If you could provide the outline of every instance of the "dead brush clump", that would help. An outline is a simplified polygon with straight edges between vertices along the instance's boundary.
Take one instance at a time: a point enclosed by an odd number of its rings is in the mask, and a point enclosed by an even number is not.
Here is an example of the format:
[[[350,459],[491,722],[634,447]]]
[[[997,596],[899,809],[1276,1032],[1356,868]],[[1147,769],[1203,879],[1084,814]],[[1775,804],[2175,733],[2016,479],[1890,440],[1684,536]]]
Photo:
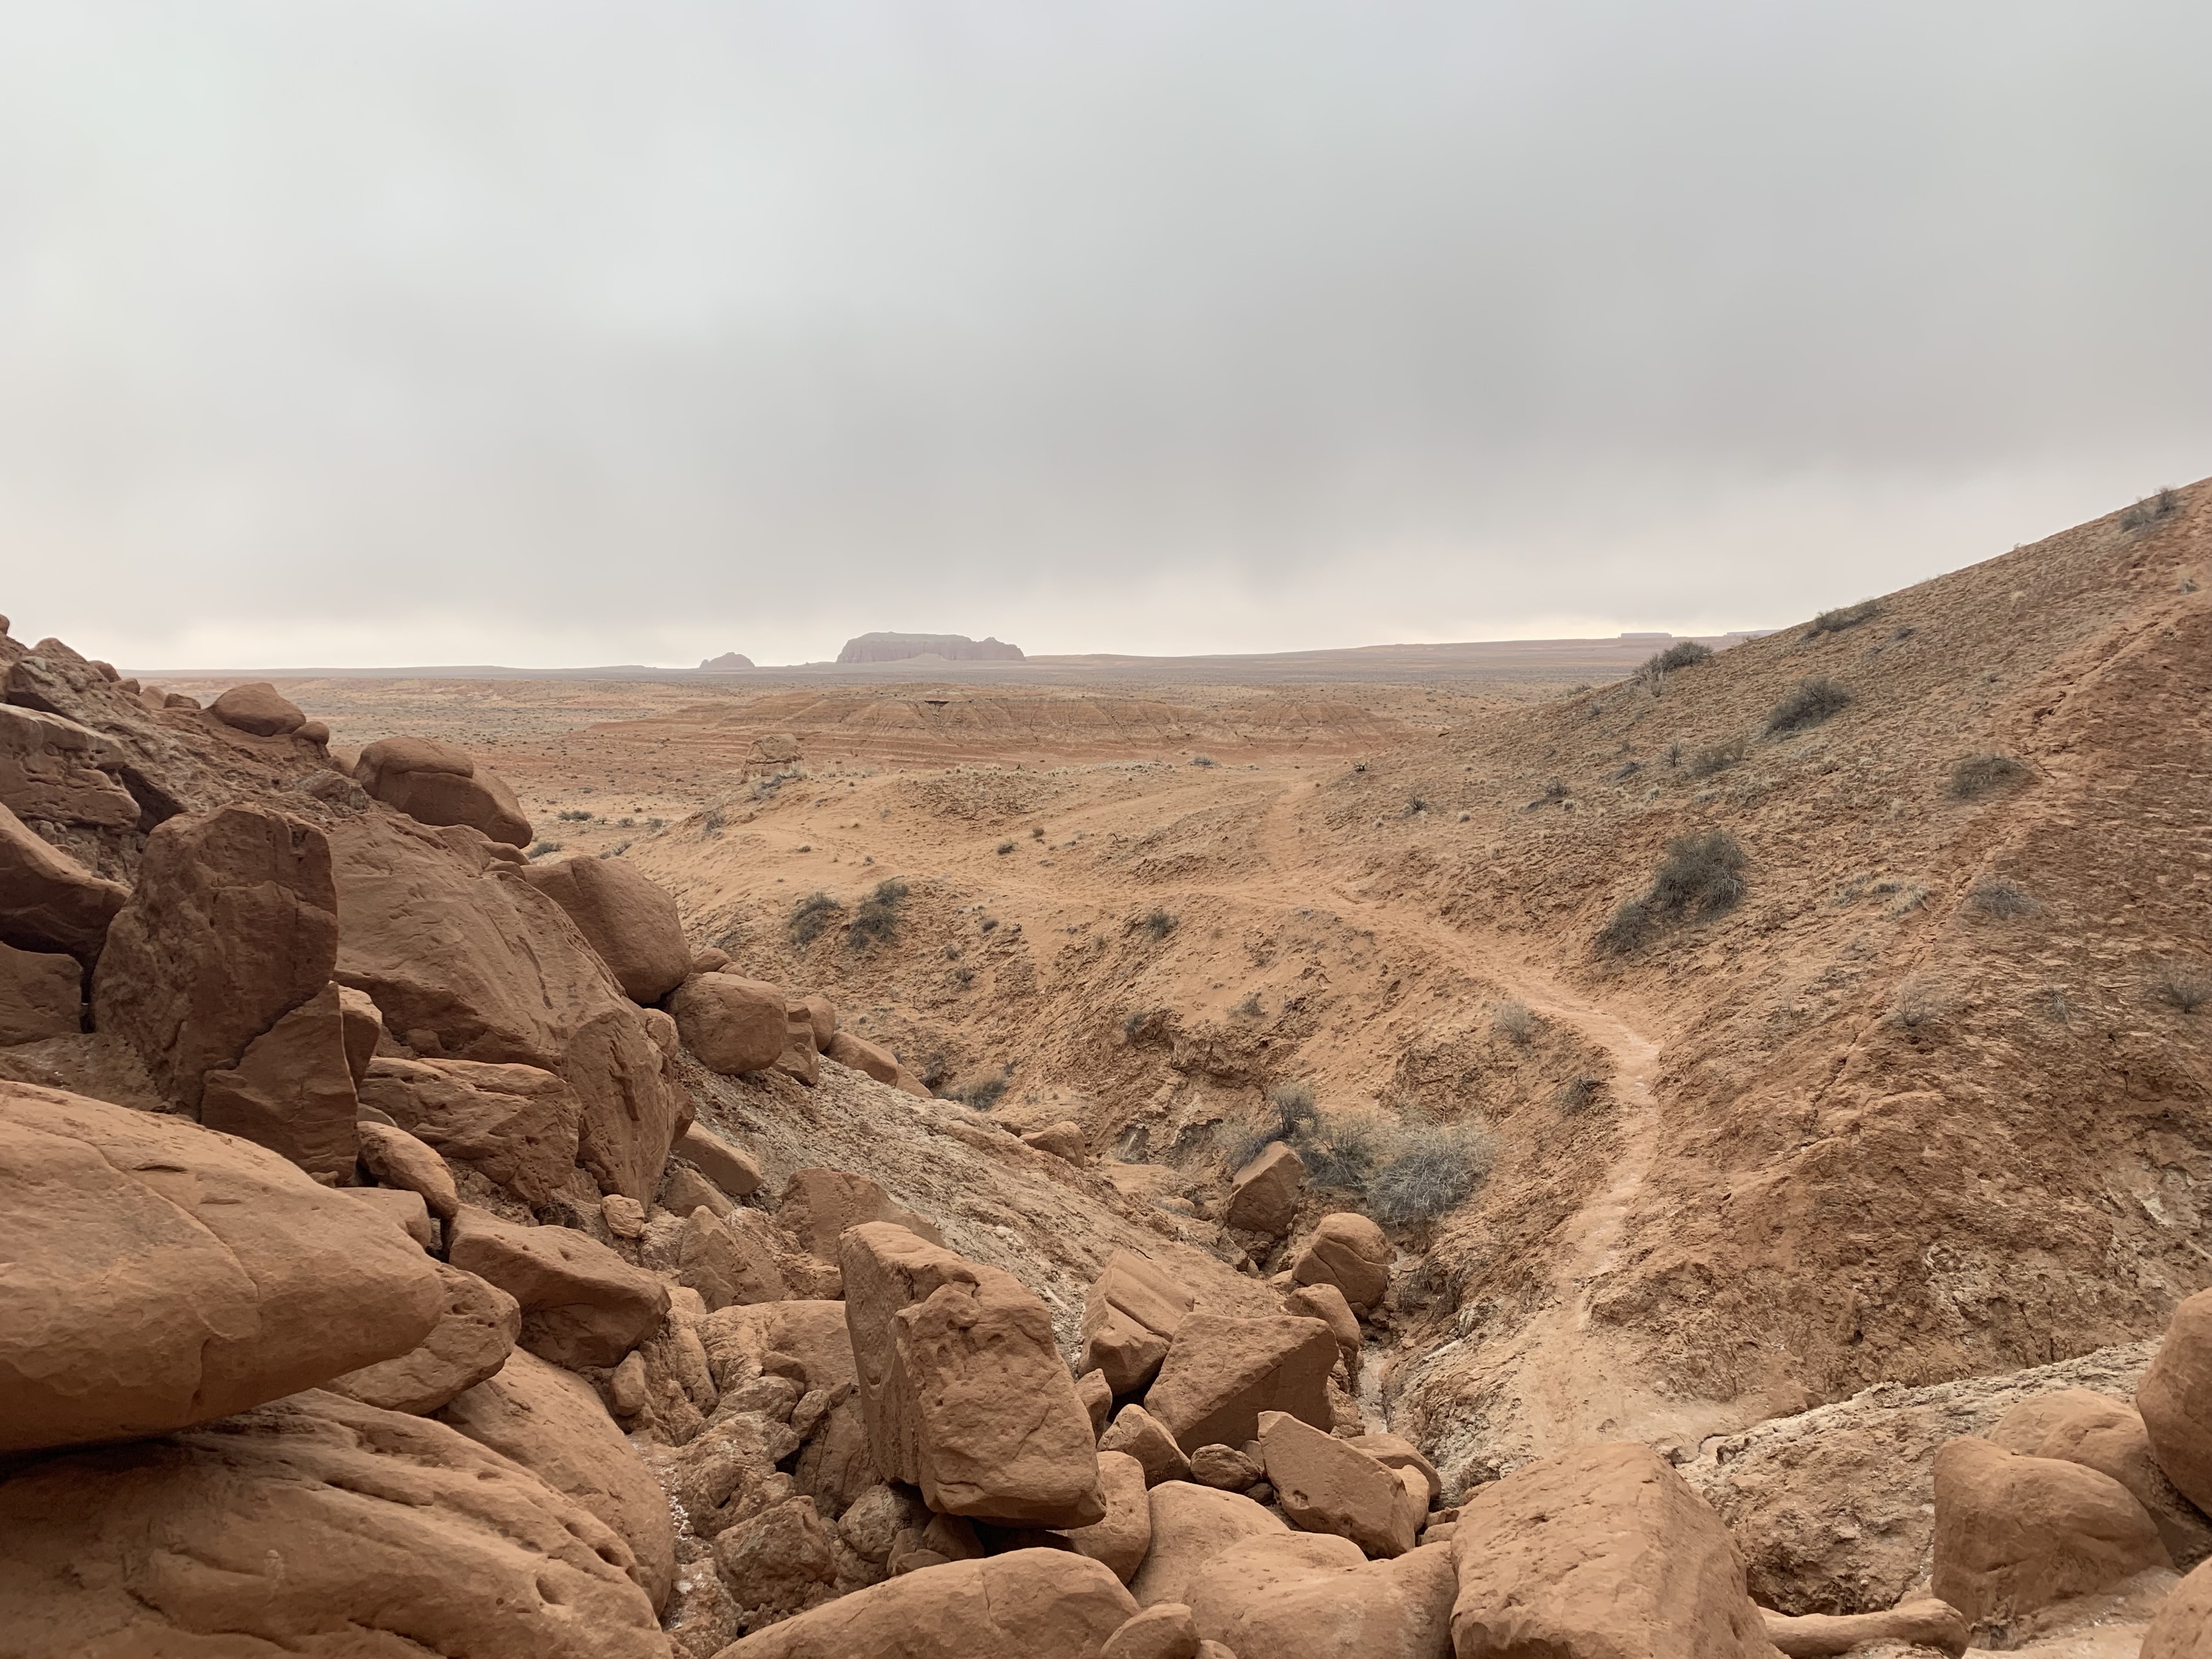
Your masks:
[[[1601,1080],[1586,1075],[1577,1075],[1563,1083],[1555,1090],[1553,1097],[1554,1104],[1565,1115],[1576,1115],[1589,1109],[1600,1097],[1603,1086]]]
[[[2199,963],[2173,959],[2161,963],[2153,969],[2148,984],[2154,1000],[2183,1013],[2193,1014],[2212,1001],[2212,972]]]
[[[1682,769],[1692,778],[1704,779],[1741,763],[1748,757],[1749,746],[1747,739],[1740,735],[1697,750],[1682,761]]]
[[[1976,799],[2026,779],[2031,770],[2024,762],[2000,752],[1986,752],[1966,756],[1954,763],[1948,789],[1952,798],[1963,800]]]
[[[1711,648],[1695,640],[1680,641],[1645,659],[1632,674],[1632,682],[1649,690],[1655,699],[1662,694],[1668,674],[1706,662],[1714,655]]]
[[[1142,933],[1154,944],[1164,941],[1179,926],[1179,917],[1161,908],[1156,908],[1130,925],[1133,930]]]
[[[1671,838],[1647,893],[1623,902],[1597,935],[1596,946],[1606,954],[1625,954],[1650,939],[1663,925],[1715,917],[1732,908],[1743,896],[1746,856],[1732,833],[1717,829]]]
[[[1423,1226],[1472,1197],[1489,1172],[1495,1158],[1495,1139],[1483,1124],[1395,1126],[1380,1113],[1334,1113],[1318,1107],[1310,1085],[1289,1082],[1273,1088],[1260,1122],[1236,1130],[1224,1126],[1217,1142],[1225,1170],[1232,1176],[1279,1141],[1297,1152],[1312,1186],[1346,1195],[1382,1226],[1401,1229]]]
[[[1426,1225],[1471,1198],[1490,1171],[1496,1157],[1495,1140],[1486,1127],[1475,1124],[1412,1127],[1401,1132],[1390,1155],[1376,1171],[1369,1187],[1366,1208],[1370,1217],[1383,1227],[1401,1230]]]
[[[1499,1037],[1517,1046],[1526,1046],[1534,1039],[1538,1029],[1537,1018],[1525,1005],[1516,1000],[1498,1004],[1492,1015],[1492,1030]]]
[[[1838,682],[1828,677],[1811,677],[1798,682],[1771,711],[1763,729],[1770,736],[1804,730],[1825,722],[1854,701],[1850,692]]]
[[[847,945],[854,948],[865,948],[878,943],[891,943],[896,939],[900,920],[900,908],[910,893],[906,883],[895,879],[887,879],[878,883],[868,897],[860,903],[847,929]]]
[[[2150,496],[2140,499],[2123,512],[2119,522],[2123,531],[2134,531],[2147,527],[2179,510],[2181,502],[2176,491],[2168,487],[2162,488]]]
[[[1809,641],[1826,634],[1846,631],[1874,619],[1881,614],[1881,606],[1876,600],[1870,599],[1819,613],[1808,626],[1803,638]]]
[[[827,891],[817,890],[798,901],[787,922],[787,933],[793,944],[802,950],[807,947],[832,925],[844,907]]]
[[[1964,907],[1972,914],[1989,918],[2002,920],[2015,919],[2033,914],[2041,908],[2030,894],[2013,881],[1996,877],[1984,877],[1974,884],[1966,896]]]

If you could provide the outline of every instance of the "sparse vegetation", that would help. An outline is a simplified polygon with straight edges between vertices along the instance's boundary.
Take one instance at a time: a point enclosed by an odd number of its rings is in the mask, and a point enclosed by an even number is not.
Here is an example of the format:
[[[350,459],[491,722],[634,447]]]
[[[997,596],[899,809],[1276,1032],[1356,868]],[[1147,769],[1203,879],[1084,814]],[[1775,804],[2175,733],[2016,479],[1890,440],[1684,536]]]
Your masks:
[[[1881,614],[1881,607],[1877,601],[1869,599],[1850,605],[1822,611],[1808,624],[1804,638],[1809,640],[1826,634],[1845,631],[1867,623]]]
[[[1602,1087],[1601,1080],[1584,1075],[1577,1075],[1562,1083],[1553,1093],[1553,1103],[1562,1113],[1571,1115],[1587,1109],[1596,1099]]]
[[[1923,981],[1912,981],[1900,988],[1893,1012],[1893,1022],[1906,1030],[1917,1030],[1936,1023],[1949,1011],[1949,998],[1936,987]]]
[[[1407,818],[1425,813],[1428,811],[1428,803],[1423,797],[1417,794],[1410,797],[1402,815]]]
[[[1749,746],[1747,739],[1739,735],[1699,750],[1688,758],[1685,769],[1692,777],[1700,779],[1710,776],[1741,763],[1748,755]],[[1675,744],[1670,750],[1670,764],[1680,763],[1680,745]]]
[[[1494,1034],[1516,1045],[1525,1045],[1533,1040],[1537,1030],[1537,1018],[1525,1005],[1516,1000],[1498,1004],[1493,1012],[1491,1026]]]
[[[1964,757],[1954,764],[1948,791],[1954,799],[1971,799],[2025,778],[2030,770],[2025,763],[2003,753],[1986,752]]]
[[[533,843],[528,850],[528,856],[533,860],[562,850],[562,842],[548,839],[540,839]]]
[[[1016,843],[1012,841],[1000,842],[995,849],[996,854],[1001,856],[1011,854],[1016,850]]]
[[[593,814],[586,809],[572,809],[560,811],[556,815],[557,821],[568,822],[588,823],[592,819]]]
[[[1666,678],[1670,672],[1699,665],[1710,659],[1714,653],[1711,648],[1698,641],[1686,640],[1677,641],[1644,660],[1633,673],[1632,680],[1648,689],[1656,698],[1662,690]]]
[[[1396,1150],[1377,1170],[1370,1186],[1366,1207],[1371,1218],[1386,1227],[1402,1228],[1426,1224],[1465,1201],[1477,1188],[1494,1162],[1494,1143],[1488,1133],[1469,1125],[1408,1129],[1400,1138]]]
[[[1258,1018],[1263,1017],[1264,1010],[1261,1000],[1257,992],[1249,994],[1231,1012],[1236,1017],[1246,1018]]]
[[[1823,723],[1852,702],[1850,692],[1838,681],[1826,677],[1813,677],[1799,681],[1770,713],[1764,731],[1770,735],[1795,732]]]
[[[702,838],[720,837],[725,827],[726,818],[722,807],[709,807],[701,816],[701,831]]]
[[[859,907],[847,929],[847,944],[854,948],[863,948],[878,942],[890,943],[896,939],[899,924],[899,910],[910,891],[906,884],[893,878],[880,881]]]
[[[804,950],[830,927],[842,908],[842,904],[826,891],[817,890],[797,902],[788,921],[787,930],[790,939],[795,946]]]
[[[1655,872],[1652,885],[1644,896],[1622,902],[1600,932],[1595,944],[1606,954],[1622,954],[1646,942],[1662,923],[1717,915],[1735,905],[1743,895],[1745,854],[1731,832],[1718,829],[1674,837],[1668,842],[1666,855]]]
[[[1164,909],[1155,908],[1134,925],[1154,943],[1163,942],[1179,925],[1179,918]]]
[[[2122,513],[2119,527],[2127,531],[2141,529],[2177,511],[2179,506],[2179,497],[2171,487],[2161,489],[2150,496],[2141,499]]]
[[[2212,973],[2197,963],[2176,960],[2160,964],[2153,972],[2149,986],[2154,999],[2185,1013],[2193,1014],[2212,1000]]]
[[[1218,763],[1212,757],[1202,754],[1192,756],[1189,764],[1194,767],[1204,768],[1212,768]]]
[[[978,1111],[989,1111],[1004,1094],[1010,1085],[1011,1078],[1003,1072],[944,1091],[943,1097],[951,1099]]]
[[[1974,914],[1996,919],[2012,919],[2032,914],[2041,907],[2025,890],[2008,879],[1986,876],[1974,884],[1966,899],[1966,908]]]

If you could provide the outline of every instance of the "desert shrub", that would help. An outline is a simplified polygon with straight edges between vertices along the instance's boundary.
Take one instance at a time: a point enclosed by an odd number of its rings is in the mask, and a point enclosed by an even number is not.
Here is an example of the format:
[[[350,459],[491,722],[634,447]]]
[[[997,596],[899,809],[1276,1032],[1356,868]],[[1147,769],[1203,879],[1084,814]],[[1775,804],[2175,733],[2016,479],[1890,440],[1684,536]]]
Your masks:
[[[1467,1200],[1487,1174],[1494,1157],[1494,1146],[1489,1134],[1469,1126],[1409,1129],[1399,1138],[1395,1149],[1376,1171],[1368,1188],[1367,1210],[1371,1218],[1386,1227],[1401,1228],[1427,1224]]]
[[[528,857],[535,859],[562,850],[563,843],[548,839],[540,839],[533,843],[528,850]]]
[[[723,831],[726,822],[725,813],[720,807],[708,808],[701,816],[701,830],[702,838],[718,837]]]
[[[1954,799],[1971,799],[2027,776],[2029,769],[2025,763],[2014,757],[1996,751],[1965,756],[1954,764],[1948,791]]]
[[[560,811],[556,816],[558,820],[563,822],[589,823],[594,816],[587,810],[579,809]]]
[[[1867,599],[1853,605],[1822,611],[1808,625],[1804,638],[1814,638],[1825,634],[1844,631],[1872,620],[1881,612],[1877,600]]]
[[[1813,677],[1800,681],[1771,711],[1764,730],[1770,735],[1804,729],[1822,723],[1850,704],[1852,695],[1840,683],[1825,677]]]
[[[1654,657],[1662,668],[1669,672],[1700,665],[1709,660],[1714,653],[1711,648],[1697,641],[1685,640],[1677,641]]]
[[[1622,781],[1638,774],[1642,769],[1642,762],[1632,758],[1622,764],[1611,774],[1612,780],[1617,781]]]
[[[1430,808],[1425,798],[1416,794],[1410,797],[1401,816],[1408,817],[1425,813]]]
[[[978,1111],[988,1111],[1004,1094],[1010,1085],[1010,1076],[1001,1073],[946,1090],[942,1097],[951,1099]]]
[[[894,878],[880,881],[858,908],[847,929],[847,944],[858,949],[879,942],[888,943],[896,940],[899,922],[899,909],[910,891],[905,883]]]
[[[1941,1021],[1952,1009],[1953,999],[1946,989],[1934,982],[1915,980],[1900,986],[1890,1016],[1894,1024],[1906,1030],[1918,1030]]]
[[[787,922],[788,934],[793,945],[804,950],[826,930],[843,907],[826,891],[818,890],[798,901]]]
[[[1264,1009],[1261,999],[1258,993],[1255,992],[1250,994],[1231,1011],[1235,1016],[1246,1018],[1257,1018],[1262,1017]]]
[[[2179,509],[2179,498],[2172,488],[2162,488],[2153,495],[2139,500],[2123,513],[2119,524],[2124,530],[2141,529]]]
[[[1670,764],[1681,764],[1692,778],[1705,778],[1741,763],[1749,753],[1747,739],[1739,735],[1699,750],[1682,762],[1679,744],[1670,750]]]
[[[1596,1100],[1602,1086],[1599,1079],[1578,1074],[1561,1084],[1553,1094],[1553,1103],[1565,1114],[1576,1115],[1589,1108]]]
[[[1001,856],[1011,854],[1016,850],[1016,843],[1011,841],[1000,842],[995,849],[996,854]]]
[[[1537,1018],[1524,1004],[1517,1000],[1510,1000],[1498,1005],[1492,1013],[1492,1029],[1496,1035],[1517,1045],[1525,1045],[1532,1040],[1537,1030]]]
[[[1146,933],[1154,944],[1163,941],[1179,927],[1179,918],[1164,909],[1155,908],[1136,924],[1138,930]]]
[[[1623,902],[1600,931],[1595,943],[1607,954],[1623,954],[1646,941],[1663,923],[1719,915],[1735,904],[1743,895],[1745,854],[1731,832],[1717,829],[1671,838],[1646,894]]]
[[[1267,1108],[1257,1123],[1236,1129],[1224,1125],[1221,1149],[1226,1168],[1232,1173],[1243,1167],[1277,1141],[1296,1145],[1312,1135],[1322,1121],[1311,1087],[1300,1082],[1277,1084],[1268,1093]]]
[[[1293,1139],[1312,1182],[1364,1197],[1386,1147],[1375,1121],[1361,1115],[1318,1114],[1314,1127]]]
[[[2212,1000],[2212,974],[2196,963],[2181,961],[2164,963],[2154,970],[2150,983],[2153,995],[2161,1002],[2186,1013],[2193,1013]]]
[[[1189,764],[1194,767],[1204,768],[1213,768],[1218,763],[1210,756],[1200,754],[1192,756]]]
[[[2000,919],[2011,919],[2032,914],[2040,907],[2027,891],[2011,881],[1994,877],[1985,877],[1975,883],[1966,896],[1966,908],[1975,915]]]

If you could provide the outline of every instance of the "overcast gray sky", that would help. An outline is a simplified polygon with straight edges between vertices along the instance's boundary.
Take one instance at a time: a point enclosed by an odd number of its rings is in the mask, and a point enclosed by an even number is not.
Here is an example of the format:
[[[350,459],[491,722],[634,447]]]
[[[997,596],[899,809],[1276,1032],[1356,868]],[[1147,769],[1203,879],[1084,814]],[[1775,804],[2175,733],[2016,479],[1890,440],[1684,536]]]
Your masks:
[[[733,647],[766,663],[823,657],[870,628],[994,633],[1036,651],[1196,651],[1769,625],[1977,560],[2212,467],[2212,6],[2032,0],[1343,0],[607,1],[0,1],[0,603],[16,630],[141,665],[681,663]]]

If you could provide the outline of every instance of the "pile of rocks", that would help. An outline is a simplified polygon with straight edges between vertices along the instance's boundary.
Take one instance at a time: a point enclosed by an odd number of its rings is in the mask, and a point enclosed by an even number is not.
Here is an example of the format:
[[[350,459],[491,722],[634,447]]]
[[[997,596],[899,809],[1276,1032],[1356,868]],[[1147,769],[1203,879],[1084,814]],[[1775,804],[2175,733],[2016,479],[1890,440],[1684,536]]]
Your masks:
[[[1753,1604],[1738,1540],[1668,1462],[1639,1443],[1581,1446],[1459,1495],[1413,1444],[1370,1428],[1357,1403],[1365,1331],[1390,1287],[1390,1245],[1364,1216],[1330,1213],[1291,1237],[1303,1187],[1295,1152],[1273,1147],[1238,1176],[1236,1224],[1287,1242],[1285,1272],[1231,1306],[1158,1253],[1115,1251],[1091,1278],[1072,1355],[1043,1297],[857,1170],[800,1166],[777,1182],[709,1120],[686,1076],[763,1077],[926,1097],[897,1057],[840,1029],[836,1007],[687,941],[674,899],[617,859],[529,863],[530,824],[497,776],[448,745],[395,737],[348,757],[270,686],[238,687],[204,710],[46,642],[27,652],[0,630],[0,1653],[410,1652],[749,1659],[1473,1659],[1827,1654],[1873,1639],[1960,1652],[1970,1633],[2016,1638],[2053,1605],[2194,1563],[2211,1544],[2212,1292],[2185,1302],[2135,1400],[2048,1393],[1934,1457],[1930,1580],[1892,1609],[1784,1616]],[[2146,1659],[2205,1653],[2212,1580],[2201,1566],[2165,1601]],[[1086,1152],[1073,1128],[1038,1138],[1077,1166]]]

